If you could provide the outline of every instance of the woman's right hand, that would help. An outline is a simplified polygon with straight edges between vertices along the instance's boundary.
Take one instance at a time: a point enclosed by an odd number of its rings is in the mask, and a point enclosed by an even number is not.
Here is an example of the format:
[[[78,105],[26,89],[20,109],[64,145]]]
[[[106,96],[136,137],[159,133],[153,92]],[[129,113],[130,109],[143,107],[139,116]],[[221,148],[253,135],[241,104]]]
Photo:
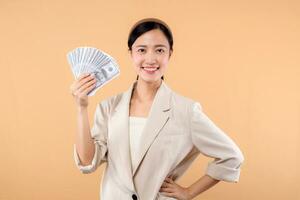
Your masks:
[[[82,74],[73,82],[70,88],[70,92],[74,98],[78,107],[81,108],[87,107],[88,105],[88,98],[87,94],[96,86],[96,78],[92,75],[94,74]]]

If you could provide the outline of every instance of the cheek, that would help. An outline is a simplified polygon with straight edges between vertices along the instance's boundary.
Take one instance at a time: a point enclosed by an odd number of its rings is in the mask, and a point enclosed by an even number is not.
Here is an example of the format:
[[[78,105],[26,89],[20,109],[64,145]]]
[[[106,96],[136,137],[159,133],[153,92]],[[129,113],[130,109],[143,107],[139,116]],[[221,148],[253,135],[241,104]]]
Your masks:
[[[137,65],[141,63],[143,59],[142,58],[142,57],[138,55],[134,55],[136,56],[133,56],[133,61],[135,65]]]
[[[163,57],[160,61],[161,65],[166,66],[167,65],[169,61],[168,57]]]

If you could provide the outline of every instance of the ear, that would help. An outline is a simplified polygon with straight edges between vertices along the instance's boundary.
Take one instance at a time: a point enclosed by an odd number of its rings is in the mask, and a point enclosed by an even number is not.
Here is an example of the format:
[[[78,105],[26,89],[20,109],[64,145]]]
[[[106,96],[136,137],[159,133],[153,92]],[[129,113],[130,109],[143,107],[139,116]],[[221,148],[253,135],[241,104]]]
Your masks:
[[[169,58],[170,58],[173,52],[171,49],[169,52]]]
[[[128,49],[129,56],[132,58],[132,51]]]

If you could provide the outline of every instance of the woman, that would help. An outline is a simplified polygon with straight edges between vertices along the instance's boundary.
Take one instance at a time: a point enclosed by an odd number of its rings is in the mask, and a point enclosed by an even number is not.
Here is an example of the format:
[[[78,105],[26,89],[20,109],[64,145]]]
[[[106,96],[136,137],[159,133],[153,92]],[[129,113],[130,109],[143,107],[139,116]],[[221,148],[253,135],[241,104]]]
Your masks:
[[[103,163],[107,163],[102,179],[101,188],[101,200],[138,199],[144,200],[169,199],[190,200],[220,181],[238,182],[240,173],[240,167],[244,159],[243,154],[235,143],[205,115],[200,104],[176,93],[168,87],[164,81],[164,74],[173,51],[173,37],[169,28],[162,20],[150,18],[137,22],[129,32],[128,47],[138,78],[132,84],[127,91],[108,98],[100,102],[97,106],[94,118],[94,125],[90,131],[87,109],[88,103],[87,93],[95,87],[95,79],[87,74],[83,75],[71,85],[71,91],[76,101],[78,109],[78,132],[74,149],[74,157],[77,166],[82,173],[90,173],[94,171]],[[205,175],[189,187],[182,187],[175,182],[187,169],[200,153],[216,159],[209,163]]]

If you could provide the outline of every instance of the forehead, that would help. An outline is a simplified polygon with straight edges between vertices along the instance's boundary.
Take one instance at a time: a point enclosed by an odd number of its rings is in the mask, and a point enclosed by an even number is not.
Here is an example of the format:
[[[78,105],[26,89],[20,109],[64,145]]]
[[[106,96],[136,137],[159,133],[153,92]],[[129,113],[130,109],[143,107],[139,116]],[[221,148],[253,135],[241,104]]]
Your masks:
[[[133,47],[169,47],[168,41],[166,37],[162,31],[158,29],[154,29],[154,30],[149,31],[145,33],[138,37],[134,43],[133,42]]]

